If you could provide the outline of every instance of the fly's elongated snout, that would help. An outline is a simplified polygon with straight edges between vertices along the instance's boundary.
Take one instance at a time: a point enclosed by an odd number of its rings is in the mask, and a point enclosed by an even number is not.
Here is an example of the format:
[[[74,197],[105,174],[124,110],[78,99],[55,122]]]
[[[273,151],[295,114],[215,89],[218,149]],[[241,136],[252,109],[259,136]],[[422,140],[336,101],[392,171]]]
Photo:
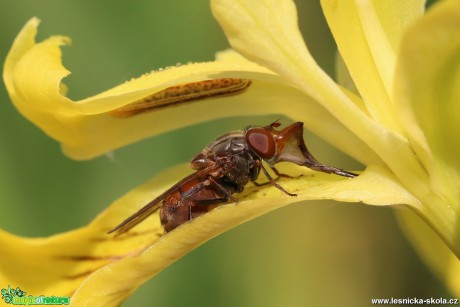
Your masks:
[[[261,159],[265,160],[271,167],[277,163],[285,161],[293,163],[301,166],[305,166],[313,170],[327,173],[331,173],[342,176],[352,178],[359,175],[345,170],[320,163],[309,151],[306,146],[303,136],[303,122],[297,122],[279,131],[275,129],[281,125],[277,121],[268,126],[262,127],[249,128],[246,133],[247,141],[249,145]]]

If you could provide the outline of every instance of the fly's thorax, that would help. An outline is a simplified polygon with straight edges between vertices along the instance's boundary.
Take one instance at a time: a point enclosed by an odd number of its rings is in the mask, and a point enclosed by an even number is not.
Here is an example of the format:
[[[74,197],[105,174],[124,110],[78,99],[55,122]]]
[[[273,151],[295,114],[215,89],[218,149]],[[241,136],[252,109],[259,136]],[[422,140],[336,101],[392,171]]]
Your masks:
[[[247,149],[247,144],[244,135],[242,131],[234,131],[223,135],[219,137],[213,142],[206,147],[201,153],[205,153],[210,157],[214,157],[234,155],[239,153],[246,149]]]
[[[221,156],[217,157],[217,161],[221,167],[222,171],[222,181],[232,185],[236,188],[237,192],[241,192],[246,184],[251,180],[254,172],[253,168],[257,167],[256,158],[250,150],[246,148],[247,149],[242,150],[235,154],[225,156]]]
[[[191,160],[190,165],[191,168],[196,170],[205,168],[215,163],[217,157],[226,156],[236,154],[246,149],[247,145],[245,140],[243,130],[239,130],[237,131],[233,131],[220,136],[208,145]]]

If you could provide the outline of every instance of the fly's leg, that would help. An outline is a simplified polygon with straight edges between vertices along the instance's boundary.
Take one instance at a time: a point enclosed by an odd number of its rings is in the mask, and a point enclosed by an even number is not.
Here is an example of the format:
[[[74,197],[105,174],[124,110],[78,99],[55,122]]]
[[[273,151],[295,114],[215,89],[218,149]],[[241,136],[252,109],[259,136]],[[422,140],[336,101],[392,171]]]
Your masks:
[[[281,173],[275,168],[277,167],[271,166],[270,165],[271,170],[279,177],[274,180],[278,180],[280,178],[293,178],[295,177],[285,174]]]
[[[269,183],[280,190],[284,193],[290,196],[297,196],[297,194],[291,193],[287,191],[282,187],[276,183],[274,179],[273,179],[265,168],[261,163],[260,166],[265,175],[269,181]],[[276,174],[280,177],[282,177],[278,175],[279,174]],[[282,173],[281,175],[283,175]]]
[[[188,198],[192,196],[203,189],[207,186],[204,182],[202,182],[198,185],[197,185],[186,191],[181,191],[183,190],[178,189],[178,191],[182,197],[184,199]]]
[[[286,174],[280,173],[274,166],[270,166],[270,167],[276,175],[278,177],[272,180],[276,181],[280,178],[293,178],[295,177]],[[264,186],[271,183],[270,181],[268,182],[262,183],[258,183],[255,181],[251,182],[256,186]],[[261,162],[260,165],[262,165]]]
[[[223,203],[224,202],[227,200],[227,197],[223,197],[221,198],[210,199],[202,200],[195,201],[196,204],[200,206],[209,206]]]
[[[238,199],[232,196],[232,195],[226,188],[216,181],[212,177],[208,177],[208,180],[218,189],[227,197],[225,198],[231,199],[234,203],[238,202]]]
[[[208,176],[208,178],[201,183],[193,193],[194,194],[193,201],[193,206],[189,206],[188,210],[188,214],[189,220],[191,220],[206,213],[210,211],[216,207],[224,203],[229,199],[236,203],[238,202],[238,199],[231,195],[235,192],[236,188],[232,186],[225,183],[221,183],[212,176]],[[205,188],[210,190],[205,191],[205,194],[197,194],[197,192],[201,191]]]

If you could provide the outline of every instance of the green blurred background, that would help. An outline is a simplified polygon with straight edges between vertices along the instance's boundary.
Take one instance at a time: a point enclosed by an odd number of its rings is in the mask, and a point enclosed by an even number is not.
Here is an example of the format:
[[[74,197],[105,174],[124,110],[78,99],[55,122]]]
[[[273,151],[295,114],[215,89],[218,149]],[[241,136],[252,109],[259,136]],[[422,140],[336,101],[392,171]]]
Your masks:
[[[385,297],[446,297],[451,296],[421,262],[399,228],[392,209],[330,202],[298,203],[249,222],[212,240],[169,267],[138,290],[123,306],[369,306],[370,298]],[[252,124],[265,124],[280,116],[233,118],[205,123],[146,140],[116,151],[113,159],[102,157],[86,162],[73,161],[62,155],[58,144],[18,114],[11,104],[3,86],[0,86],[0,227],[21,236],[45,236],[73,229],[87,223],[114,200],[162,170],[188,160],[218,134]],[[4,59],[15,36],[30,17],[36,16],[43,20],[39,30],[39,40],[57,33],[72,37],[73,45],[64,49],[64,64],[73,74],[64,80],[69,87],[69,96],[78,99],[97,93],[150,70],[185,62],[212,60],[215,52],[229,47],[225,37],[211,14],[208,1],[164,0],[151,1],[139,0],[129,2],[117,0],[89,1],[71,0],[67,1],[51,0],[33,1],[18,0],[0,2],[0,57]],[[319,63],[328,73],[333,74],[334,45],[317,0],[298,0],[298,8],[302,31],[311,51]],[[312,135],[306,134],[307,141],[313,153],[323,162],[350,169],[362,169],[360,165]]]

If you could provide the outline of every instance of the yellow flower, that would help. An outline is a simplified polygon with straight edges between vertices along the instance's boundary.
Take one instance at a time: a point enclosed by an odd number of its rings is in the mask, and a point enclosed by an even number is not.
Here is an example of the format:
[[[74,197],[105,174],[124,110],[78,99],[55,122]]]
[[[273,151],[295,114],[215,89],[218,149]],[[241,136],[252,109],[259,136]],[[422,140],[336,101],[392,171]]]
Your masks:
[[[215,62],[189,64],[151,73],[89,98],[76,102],[65,96],[66,88],[61,80],[70,73],[62,65],[60,47],[71,40],[57,35],[39,43],[35,42],[39,20],[31,19],[17,37],[5,62],[3,78],[10,97],[18,110],[50,136],[60,142],[65,153],[75,159],[90,159],[141,139],[202,121],[230,116],[266,113],[277,113],[305,123],[306,127],[367,166],[360,176],[351,180],[315,173],[309,170],[289,165],[283,166],[286,173],[309,175],[282,181],[285,188],[298,194],[298,198],[291,198],[272,188],[256,189],[250,186],[240,197],[240,203],[223,206],[163,236],[157,214],[137,227],[131,234],[117,238],[106,235],[107,231],[185,175],[187,169],[182,166],[160,175],[117,201],[86,227],[45,239],[20,238],[1,231],[0,240],[5,251],[0,257],[0,284],[17,284],[30,293],[72,295],[71,304],[118,305],[141,284],[181,256],[215,236],[247,220],[294,202],[313,199],[329,199],[378,205],[405,205],[424,219],[451,248],[443,251],[450,258],[460,254],[459,213],[459,163],[458,122],[454,119],[458,111],[459,90],[457,74],[460,39],[460,3],[456,0],[443,1],[424,16],[424,1],[322,1],[323,10],[349,73],[341,75],[345,81],[351,78],[356,88],[356,93],[337,84],[316,63],[307,49],[297,26],[296,8],[291,0],[212,0],[212,9],[235,51],[220,52]],[[175,107],[163,107],[141,114],[131,114],[125,110],[148,100],[166,102],[163,98],[180,85],[209,80],[227,80],[251,80],[233,95],[212,95]],[[25,261],[32,252],[35,256],[35,262]],[[445,265],[439,271],[450,272]],[[459,266],[456,257],[452,264]]]
[[[404,203],[434,229],[442,239],[444,244],[413,215],[403,212],[402,219],[412,238],[425,257],[456,292],[460,292],[460,281],[458,273],[460,269],[460,231],[458,226],[460,219],[460,143],[456,141],[460,135],[460,124],[457,118],[460,110],[460,90],[458,78],[460,51],[460,1],[446,0],[434,7],[422,18],[425,1],[353,1],[321,0],[322,8],[349,74],[345,69],[344,84],[353,84],[350,89],[356,91],[357,97],[338,86],[319,67],[306,49],[298,29],[293,2],[269,0],[258,2],[214,0],[213,10],[231,43],[232,47],[247,58],[268,68],[289,80],[305,93],[312,97],[369,147],[378,157],[378,161],[367,162],[356,155],[351,155],[369,167],[375,164],[385,167],[395,176],[395,182],[402,185],[405,191],[417,199],[416,203]]]

